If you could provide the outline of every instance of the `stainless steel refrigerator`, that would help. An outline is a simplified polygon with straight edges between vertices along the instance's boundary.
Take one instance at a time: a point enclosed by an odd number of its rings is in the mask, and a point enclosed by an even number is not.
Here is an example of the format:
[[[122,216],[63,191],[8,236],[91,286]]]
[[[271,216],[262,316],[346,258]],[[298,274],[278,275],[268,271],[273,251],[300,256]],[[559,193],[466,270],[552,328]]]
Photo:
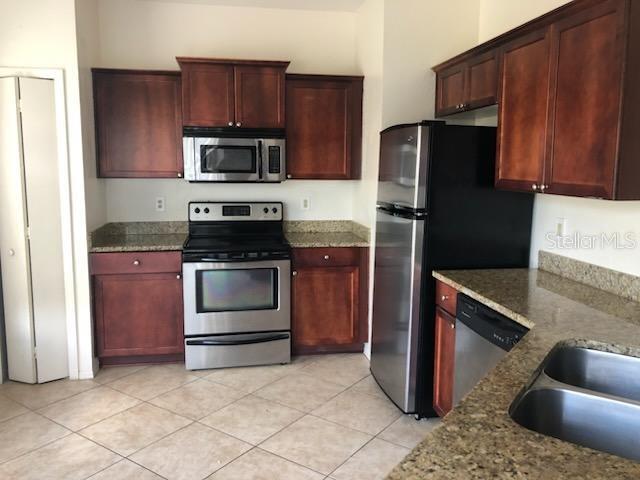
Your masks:
[[[434,121],[425,121],[418,124],[398,125],[384,130],[381,134],[375,253],[371,372],[378,383],[393,402],[406,413],[414,413],[417,417],[436,416],[433,407],[433,378],[435,290],[434,269],[501,268],[528,267],[533,201],[533,194],[494,190],[494,177],[496,129],[491,127],[456,126]]]

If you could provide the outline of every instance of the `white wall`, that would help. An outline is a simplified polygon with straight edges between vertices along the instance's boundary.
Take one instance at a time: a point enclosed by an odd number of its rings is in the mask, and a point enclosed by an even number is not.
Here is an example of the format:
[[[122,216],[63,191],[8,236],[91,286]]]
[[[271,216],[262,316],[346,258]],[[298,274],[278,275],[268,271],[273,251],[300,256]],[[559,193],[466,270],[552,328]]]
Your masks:
[[[479,0],[387,0],[385,4],[383,112],[383,127],[401,123],[407,123],[434,118],[435,90],[435,75],[431,69],[435,65],[476,45],[478,37]]]
[[[178,69],[175,56],[194,56],[280,60],[290,60],[289,73],[356,74],[362,73],[356,61],[356,13],[214,6],[202,4],[163,2],[144,0],[99,0],[100,53],[98,67]],[[106,180],[107,221],[186,220],[188,200],[283,200],[286,204],[286,219],[351,219],[355,181],[288,181],[279,185],[253,185],[249,188],[240,188],[236,185],[190,184],[183,180]],[[166,197],[166,212],[155,212],[154,203],[157,196]],[[310,198],[310,208],[302,211],[301,204],[304,197]]]
[[[348,220],[352,219],[352,202],[354,181],[288,181],[283,184],[260,184],[250,185],[201,183],[191,184],[183,180],[163,179],[150,180],[138,179],[107,179],[107,213],[109,221],[158,221],[187,220],[187,202],[194,200],[246,201],[250,200],[273,201],[282,201],[286,204],[285,217],[289,220],[326,220],[331,219]],[[157,196],[165,196],[165,212],[155,212],[154,201]],[[311,208],[302,211],[302,198],[309,198]]]
[[[65,74],[69,162],[71,191],[71,211],[73,226],[73,255],[75,286],[75,307],[78,332],[85,336],[78,339],[79,351],[78,357],[69,359],[71,377],[83,376],[88,377],[92,376],[93,365],[91,329],[91,311],[89,291],[87,249],[87,229],[85,209],[84,167],[78,62],[76,31],[75,0],[2,0],[2,13],[0,17],[0,66],[12,67],[62,68]]]
[[[358,67],[364,76],[363,111],[362,179],[356,185],[353,200],[353,220],[373,228],[375,224],[375,203],[377,190],[379,149],[380,138],[379,133],[382,129],[383,58],[384,22],[384,0],[366,0],[357,13],[356,32],[356,46]]]
[[[577,233],[584,235],[617,234],[622,236],[628,232],[633,232],[640,243],[640,202],[617,202],[549,195],[536,195],[534,211],[531,256],[531,265],[536,268],[538,253],[540,249],[632,274],[640,276],[640,256],[638,252],[639,246],[634,249],[615,249],[600,242],[595,248],[557,248],[546,238],[548,234],[555,232],[558,218],[566,219],[566,233],[572,236]],[[479,42],[483,42],[564,4],[568,0],[538,0],[534,2],[515,2],[511,0],[481,0],[479,23]]]
[[[107,218],[105,184],[104,180],[97,178],[96,172],[95,139],[95,132],[91,68],[96,65],[99,60],[99,39],[98,6],[97,0],[75,0],[76,6],[76,30],[78,57],[78,65],[82,127],[82,138],[84,157],[84,163],[87,229],[91,231],[105,223]]]

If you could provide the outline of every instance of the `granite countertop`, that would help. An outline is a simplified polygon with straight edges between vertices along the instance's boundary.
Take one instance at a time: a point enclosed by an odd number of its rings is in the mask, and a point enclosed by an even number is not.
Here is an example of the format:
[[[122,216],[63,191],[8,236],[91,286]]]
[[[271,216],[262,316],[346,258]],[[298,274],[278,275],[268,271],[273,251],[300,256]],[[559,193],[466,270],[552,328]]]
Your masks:
[[[119,223],[109,223],[92,232],[90,236],[90,253],[122,252],[137,251],[181,251],[188,234],[187,222],[121,222]]]
[[[509,406],[549,351],[558,342],[567,341],[603,350],[621,352],[640,356],[640,303],[540,270],[511,269],[503,270],[434,271],[434,277],[532,329],[488,376],[484,378],[460,404],[443,419],[442,423],[391,472],[388,479],[519,479],[524,478],[547,479],[640,479],[640,463],[586,448],[527,430],[514,422],[508,415]]]
[[[188,234],[187,222],[128,222],[126,223],[109,223],[94,231],[90,237],[90,253],[141,251],[158,251],[181,250]],[[285,236],[293,248],[328,247],[369,247],[369,229],[355,222],[349,221],[285,221]]]

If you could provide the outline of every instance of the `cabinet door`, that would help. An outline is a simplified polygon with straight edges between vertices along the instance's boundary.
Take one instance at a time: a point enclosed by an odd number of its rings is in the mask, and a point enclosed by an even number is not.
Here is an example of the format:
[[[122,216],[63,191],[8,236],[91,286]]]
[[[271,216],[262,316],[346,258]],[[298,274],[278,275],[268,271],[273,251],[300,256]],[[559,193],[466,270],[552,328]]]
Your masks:
[[[498,51],[494,50],[471,59],[467,62],[465,88],[465,109],[473,109],[488,106],[497,103],[498,81]]]
[[[182,73],[182,88],[184,125],[190,126],[213,127],[224,127],[233,126],[235,121],[234,70],[233,66],[220,64],[193,63],[180,61]]]
[[[318,348],[325,346],[351,346],[364,342],[360,339],[359,310],[359,269],[356,265],[346,267],[306,267],[297,269],[293,284],[293,315],[292,332],[295,350],[302,352],[311,347]]]
[[[155,273],[153,274],[130,274],[98,275],[94,276],[94,290],[96,333],[96,349],[99,357],[176,354],[183,352],[183,316],[182,283],[179,273]]]
[[[288,178],[311,179],[356,179],[360,177],[362,131],[362,77],[334,77],[289,75],[286,82],[287,168]]]
[[[250,128],[285,128],[285,74],[283,68],[252,66],[235,66],[235,119],[237,127]]]
[[[514,190],[536,191],[543,180],[546,154],[547,113],[549,104],[550,48],[548,29],[528,35],[513,42],[504,47],[503,63],[499,98],[498,133],[498,146],[496,176],[496,187]]]
[[[555,100],[550,121],[552,128],[549,143],[550,149],[547,175],[548,193],[613,198],[615,170],[619,132],[620,105],[622,90],[624,43],[624,3],[616,0],[602,3],[593,8],[572,16],[552,26],[552,51],[554,62],[553,96]]]
[[[455,318],[451,315],[439,307],[436,307],[435,316],[435,347],[434,370],[434,408],[440,416],[444,416],[452,409],[453,405],[454,364],[455,356]]]
[[[465,87],[466,63],[461,63],[441,72],[437,73],[436,112],[436,116],[443,116],[462,111],[465,100]]]
[[[181,110],[180,77],[178,73],[162,73],[113,70],[94,70],[93,76],[98,170],[98,177],[181,177],[183,170],[182,147],[182,121]]]

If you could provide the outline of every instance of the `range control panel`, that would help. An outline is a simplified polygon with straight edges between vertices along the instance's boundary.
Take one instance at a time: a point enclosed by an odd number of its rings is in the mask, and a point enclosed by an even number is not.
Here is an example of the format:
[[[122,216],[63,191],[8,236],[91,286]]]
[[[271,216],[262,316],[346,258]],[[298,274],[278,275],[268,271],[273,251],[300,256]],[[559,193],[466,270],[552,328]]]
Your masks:
[[[282,202],[189,202],[189,213],[188,217],[190,222],[234,221],[282,221],[283,217],[283,206]]]

